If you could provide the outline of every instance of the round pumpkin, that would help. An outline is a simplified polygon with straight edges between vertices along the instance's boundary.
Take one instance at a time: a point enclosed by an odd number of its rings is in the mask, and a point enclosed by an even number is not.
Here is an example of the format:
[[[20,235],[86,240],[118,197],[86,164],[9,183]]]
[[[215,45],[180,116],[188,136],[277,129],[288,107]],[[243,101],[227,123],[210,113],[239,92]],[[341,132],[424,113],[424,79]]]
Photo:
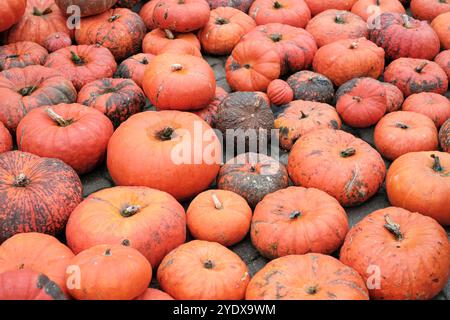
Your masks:
[[[192,236],[196,239],[220,243],[225,246],[231,246],[241,241],[247,234],[250,228],[250,224],[252,217],[252,211],[244,198],[233,192],[225,190],[208,190],[196,196],[190,204],[186,213],[187,225]]]
[[[208,23],[200,30],[198,36],[204,51],[210,54],[217,55],[229,55],[233,49],[243,36],[255,27],[256,25],[255,21],[243,12],[237,9],[229,7],[220,7],[213,10],[212,9]]]
[[[148,54],[158,55],[171,50],[176,49],[180,53],[184,53],[191,54],[195,51],[197,56],[201,56],[200,50],[201,46],[200,42],[196,35],[192,33],[175,33],[167,29],[164,30],[160,29],[154,29],[145,36],[142,45],[144,53],[150,53]]]
[[[109,143],[107,161],[109,172],[116,185],[133,186],[146,186],[168,192],[179,200],[187,199],[206,189],[215,178],[220,168],[219,164],[222,159],[220,142],[215,133],[208,124],[192,113],[176,111],[149,111],[134,115],[122,124],[114,133]]]
[[[119,126],[124,121],[134,114],[142,111],[146,103],[146,98],[142,90],[134,81],[127,79],[120,79],[104,78],[86,84],[80,91],[77,99],[78,103],[97,109],[109,117],[115,127]]]
[[[347,82],[340,86],[336,93],[337,102],[336,105],[336,110],[345,122],[349,125],[356,128],[365,128],[376,124],[383,116],[386,112],[387,106],[386,90],[380,81],[370,78],[356,78]]]
[[[410,7],[412,13],[415,18],[422,20],[426,20],[431,21],[441,14],[450,12],[450,0],[411,0]]]
[[[139,52],[141,48],[142,41],[146,33],[146,27],[139,15],[126,8],[115,8],[98,15],[81,19],[80,24],[80,28],[75,30],[75,36],[76,40],[79,45],[91,45],[98,44],[110,50],[116,60],[122,60]]]
[[[279,105],[283,105],[288,103],[292,101],[294,96],[294,93],[288,83],[280,79],[276,79],[276,80],[271,81],[267,89],[267,94],[271,102],[272,103],[279,106]]]
[[[12,137],[8,129],[4,126],[2,122],[0,122],[0,154],[4,152],[9,151],[13,149],[13,144]]]
[[[303,70],[305,71],[300,71],[290,76],[287,80],[287,82],[292,89],[294,93],[294,100],[301,100],[321,102],[331,104],[334,98],[334,87],[332,82],[326,77],[324,75],[307,70]]]
[[[319,49],[314,57],[313,63],[313,67],[315,71],[324,75],[330,79],[337,87],[354,78],[361,77],[371,77],[376,79],[382,74],[384,67],[384,50],[365,38],[358,39],[349,39],[339,40],[324,46]]]
[[[56,32],[47,37],[45,41],[44,42],[44,46],[49,52],[53,52],[58,50],[72,45],[72,40],[68,34],[63,32]]]
[[[174,300],[172,297],[163,291],[156,289],[152,288],[148,288],[144,293],[139,296],[136,300]]]
[[[52,107],[48,107],[44,106],[33,110],[24,117],[19,124],[17,130],[17,143],[19,150],[37,155],[43,157],[60,159],[70,166],[80,175],[90,172],[102,162],[105,157],[107,144],[113,132],[113,126],[110,120],[98,111],[79,104],[60,104]],[[52,140],[47,138],[52,136]]]
[[[1,71],[13,68],[22,68],[31,65],[43,65],[48,55],[47,50],[43,47],[33,42],[28,41],[24,41],[2,46],[0,46],[0,71]]]
[[[445,71],[436,63],[428,60],[407,58],[400,58],[389,64],[384,73],[384,81],[394,84],[401,90],[405,97],[415,93],[428,92],[434,92],[439,94],[443,94],[447,91],[448,85],[448,80]]]
[[[435,57],[434,62],[440,66],[445,72],[447,74],[447,78],[450,79],[450,50],[445,50],[440,53]]]
[[[450,153],[450,119],[448,119],[441,127],[439,133],[439,139],[440,145],[443,151]]]
[[[11,132],[15,131],[19,122],[27,113],[33,109],[44,105],[47,106],[56,105],[62,103],[70,103],[75,102],[77,93],[72,83],[55,70],[41,66],[34,65],[23,68],[15,68],[0,72],[0,95],[2,99],[0,106],[0,120]]]
[[[309,188],[316,188],[326,192],[337,199],[344,206],[353,206],[363,203],[375,194],[381,186],[384,180],[386,169],[384,162],[377,151],[364,141],[350,134],[340,130],[322,129],[310,133],[298,139],[294,145],[288,158],[288,173],[294,184]]]
[[[386,91],[387,107],[386,113],[387,112],[391,112],[396,111],[400,109],[404,101],[404,97],[402,92],[399,88],[394,85],[390,83],[382,82],[381,84],[383,85]]]
[[[290,150],[294,144],[301,136],[318,129],[328,128],[335,129],[340,129],[342,124],[338,114],[333,106],[323,103],[299,100],[295,100],[288,104],[281,114],[280,113],[275,121],[275,129],[279,129],[280,146],[286,150]]]
[[[289,255],[271,261],[255,274],[247,287],[246,296],[246,300],[369,300],[368,290],[362,278],[356,271],[330,256],[316,253],[309,253],[304,255]]]
[[[320,47],[338,40],[347,39],[357,39],[362,37],[367,38],[369,34],[367,23],[362,18],[357,15],[347,11],[343,11],[332,9],[323,12],[317,15],[310,21],[306,27],[306,30],[313,35],[317,43],[318,47]]]
[[[218,119],[218,107],[228,94],[224,89],[220,87],[216,87],[215,95],[213,99],[208,106],[202,109],[193,111],[191,112],[197,115],[205,121],[212,127],[215,127]]]
[[[437,34],[440,40],[441,46],[442,48],[446,49],[450,49],[450,1],[446,1],[448,2],[447,6],[449,7],[449,12],[443,13],[434,18],[431,24],[431,26],[433,29]]]
[[[25,11],[27,0],[5,0],[0,3],[0,13],[2,17],[0,24],[0,33],[8,29],[18,22],[19,22]]]
[[[75,254],[99,244],[108,244],[112,245],[119,244],[130,246],[143,254],[155,269],[167,253],[185,241],[186,237],[186,221],[184,209],[171,195],[158,190],[145,187],[115,187],[95,192],[85,199],[72,213],[66,226],[66,237],[68,245]]]
[[[369,26],[376,27],[379,20],[378,19],[379,15],[386,12],[390,12],[402,14],[406,14],[405,9],[402,4],[399,0],[359,0],[351,7],[351,12],[359,16],[370,24]]]
[[[94,0],[96,1],[88,0],[52,0],[60,7],[62,11],[66,12],[69,7],[73,5],[77,6],[80,10],[81,17],[96,15],[100,14],[106,11],[112,7],[116,4],[118,0]]]
[[[331,9],[345,10],[350,11],[355,2],[359,1],[357,0],[304,0],[307,4],[310,9],[313,16],[314,16],[326,10]]]
[[[450,225],[450,207],[448,202],[450,198],[450,186],[449,182],[450,174],[450,154],[445,152],[430,151],[408,153],[398,158],[391,164],[386,177],[386,187],[389,200],[391,204],[414,212],[418,212],[433,218],[443,225]]]
[[[251,240],[256,249],[265,257],[272,259],[293,254],[304,254],[309,252],[330,254],[340,247],[349,228],[347,216],[344,210],[337,200],[326,193],[314,188],[290,187],[269,194],[256,206],[252,220],[251,231]]]
[[[423,114],[429,117],[433,121],[437,128],[440,128],[445,121],[450,118],[450,103],[449,99],[444,96],[435,93],[429,92],[424,92],[416,94],[411,95],[403,102],[402,110],[407,111],[411,111]]]
[[[268,194],[287,187],[289,183],[287,172],[285,166],[276,160],[266,155],[249,152],[237,156],[227,161],[221,168],[217,180],[217,184],[219,189],[231,191],[238,194],[247,200],[248,204],[253,208]]]
[[[199,240],[195,240],[181,245],[168,254],[163,260],[157,271],[157,278],[161,288],[171,296],[178,300],[240,300],[244,298],[246,289],[250,278],[247,267],[238,255],[218,243]]]
[[[8,43],[13,43],[21,41],[31,41],[43,46],[46,39],[52,34],[56,32],[63,32],[71,34],[71,32],[66,24],[67,19],[65,13],[59,9],[54,0],[27,0],[25,12],[21,18],[8,32]],[[23,0],[16,0],[20,3]],[[7,2],[11,2],[11,0],[7,0]],[[12,13],[12,17],[16,16]]]
[[[147,67],[150,62],[154,57],[154,55],[145,53],[139,53],[128,58],[121,62],[121,63],[118,67],[114,77],[119,78],[131,79],[140,87],[142,87],[142,83],[144,76],[145,71]]]
[[[130,247],[119,245],[112,245],[102,244],[90,248],[81,252],[71,259],[70,264],[78,268],[80,275],[78,286],[69,287],[69,292],[71,296],[78,300],[131,300],[136,298],[146,290],[152,278],[152,267],[145,257],[138,251]],[[69,282],[71,274],[65,277]]]
[[[405,14],[391,13],[384,13],[379,16],[378,27],[370,29],[370,40],[384,49],[386,54],[386,57],[393,60],[403,57],[422,59],[432,59],[439,53],[440,45],[438,36],[427,22],[414,19]]]
[[[70,266],[70,261],[74,255],[71,250],[52,236],[40,233],[31,232],[27,233],[20,233],[15,235],[8,239],[0,245],[0,274],[10,271],[23,270],[29,270],[36,273],[45,275],[58,286],[66,294],[67,290],[65,278],[67,268]]]
[[[157,28],[157,27],[154,21],[153,16],[154,9],[156,5],[158,2],[158,0],[151,0],[147,2],[140,8],[139,14],[141,18],[145,24],[147,29],[150,30]]]
[[[225,65],[226,75],[226,79],[231,88],[235,91],[265,91],[272,80],[279,78],[281,70],[280,61],[280,57],[273,44],[268,41],[259,40],[239,42],[227,60]]]
[[[414,112],[397,111],[388,114],[381,119],[375,127],[374,136],[374,141],[377,149],[382,156],[390,160],[394,160],[405,153],[420,151],[429,151],[436,150],[438,146],[438,132],[432,120],[424,115]]]
[[[249,10],[249,15],[255,20],[258,25],[264,25],[270,23],[280,23],[293,26],[295,27],[304,28],[311,18],[311,13],[306,3],[302,0],[255,0],[252,4]]]
[[[204,27],[208,22],[210,14],[210,10],[208,2],[205,0],[159,0],[155,6],[153,12],[153,19],[155,24],[162,29],[167,29],[178,32],[190,32]]]
[[[215,9],[219,7],[232,7],[242,11],[246,14],[248,12],[250,7],[254,0],[207,0],[211,9]]]
[[[388,207],[371,213],[353,227],[347,235],[343,246],[340,252],[340,260],[357,271],[368,285],[371,299],[399,300],[416,300],[431,299],[445,287],[449,276],[450,264],[449,265],[450,245],[445,230],[434,220],[417,213],[394,207]]]

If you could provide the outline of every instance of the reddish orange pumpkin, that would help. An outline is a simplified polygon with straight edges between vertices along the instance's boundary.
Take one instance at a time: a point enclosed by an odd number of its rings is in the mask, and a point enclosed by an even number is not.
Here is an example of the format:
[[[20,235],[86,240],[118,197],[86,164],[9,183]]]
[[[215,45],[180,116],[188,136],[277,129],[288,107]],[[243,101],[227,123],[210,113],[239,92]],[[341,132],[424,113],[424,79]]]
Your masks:
[[[438,132],[432,120],[425,116],[414,112],[397,111],[390,113],[382,118],[375,127],[374,136],[374,141],[377,149],[386,159],[393,160],[406,153],[420,151],[429,151],[436,150],[438,146]]]
[[[59,7],[60,7],[63,12],[67,12],[68,8],[73,5],[77,5],[80,10],[81,17],[96,15],[100,14],[106,11],[115,5],[119,0],[94,0],[96,1],[88,0],[54,0]]]
[[[165,257],[158,269],[157,276],[158,281],[162,289],[177,300],[240,300],[244,298],[246,289],[250,278],[247,267],[238,255],[218,243],[198,240],[195,240],[184,244],[175,249]]]
[[[249,10],[249,15],[255,20],[258,25],[264,25],[270,23],[280,23],[293,26],[295,27],[304,28],[311,18],[311,13],[306,3],[302,0],[255,0],[252,4]]]
[[[185,241],[186,235],[186,221],[184,209],[173,197],[166,193],[158,190],[144,187],[116,187],[95,192],[88,197],[72,212],[66,228],[66,237],[68,245],[75,254],[99,244],[123,244],[136,249],[146,257],[154,268],[158,266],[165,255]]]
[[[449,204],[450,194],[450,185],[448,182],[450,175],[450,154],[445,152],[431,151],[425,151],[421,152],[414,152],[408,153],[400,157],[393,162],[390,167],[386,179],[386,187],[389,200],[392,205],[400,207],[429,216],[433,218],[443,225],[450,225],[450,208]]]
[[[337,199],[344,206],[353,206],[362,203],[374,195],[383,183],[386,171],[385,164],[378,152],[363,140],[356,138],[350,134],[340,130],[322,129],[310,133],[298,139],[292,149],[288,159],[288,168],[289,176],[295,184],[310,188],[316,188],[326,192]]]
[[[148,288],[144,293],[139,296],[136,300],[174,300],[172,297],[163,291],[156,289],[152,288]]]
[[[113,132],[113,125],[106,116],[94,109],[78,104],[60,104],[50,108],[45,106],[33,110],[24,117],[19,124],[17,130],[17,142],[19,150],[44,157],[60,159],[70,166],[80,175],[90,172],[103,161],[105,157],[107,144]],[[52,137],[51,141],[47,137]]]
[[[340,260],[357,271],[368,285],[371,298],[389,300],[420,300],[431,299],[445,287],[449,276],[450,265],[449,261],[450,251],[450,245],[445,230],[434,220],[417,213],[394,207],[388,207],[371,213],[353,227],[347,235],[343,246],[340,252]]]
[[[145,71],[147,67],[150,62],[155,56],[151,54],[141,53],[140,54],[134,55],[126,59],[119,65],[117,70],[114,76],[118,78],[132,79],[139,87],[142,87],[142,83],[144,76]]]
[[[25,0],[5,0],[0,3],[0,12],[2,16],[0,23],[0,32],[6,31],[8,29],[18,22],[19,22],[21,18],[25,12],[27,1]]]
[[[158,55],[170,49],[176,48],[182,53],[184,52],[195,51],[196,48],[199,54],[200,52],[201,44],[195,34],[191,33],[174,33],[167,29],[166,30],[158,29],[154,29],[145,36],[142,45],[144,53],[149,53],[154,55]],[[188,44],[184,43],[188,41]]]
[[[445,50],[440,53],[435,57],[434,62],[440,66],[445,72],[447,74],[447,78],[450,79],[450,50]]]
[[[224,89],[220,87],[216,87],[215,95],[213,99],[207,107],[199,110],[192,111],[192,113],[196,114],[197,115],[205,121],[212,127],[215,127],[216,124],[218,119],[218,107],[228,94]]]
[[[44,42],[44,46],[49,52],[53,52],[58,50],[72,45],[72,40],[68,34],[63,32],[56,32],[47,37],[45,41]]]
[[[345,10],[350,11],[355,2],[359,1],[357,0],[305,0],[305,1],[310,9],[313,16],[314,16],[326,10],[331,9]]]
[[[12,137],[8,129],[4,126],[2,122],[0,122],[0,154],[4,152],[9,151],[13,149],[13,144]]]
[[[421,92],[423,93],[414,94],[408,97],[403,103],[402,110],[409,111],[417,112],[423,114],[427,116],[432,120],[433,120],[437,128],[440,128],[445,121],[450,118],[450,103],[449,99],[444,96],[435,93],[429,92]]]
[[[272,103],[279,106],[282,105],[286,104],[292,101],[294,96],[294,93],[288,83],[280,79],[276,79],[272,81],[271,81],[267,89],[267,94],[271,102]]]
[[[219,170],[219,164],[222,159],[220,143],[215,133],[208,124],[192,113],[175,111],[149,111],[134,115],[122,124],[114,133],[108,145],[108,152],[107,163],[109,171],[116,185],[137,186],[146,186],[168,192],[179,200],[187,199],[206,189],[215,178]]]
[[[450,153],[450,119],[448,119],[441,127],[439,133],[439,139],[440,145],[443,151]]]
[[[70,264],[78,269],[79,274],[80,274],[77,285],[69,287],[69,292],[71,296],[78,300],[131,300],[136,298],[146,290],[152,278],[152,269],[150,264],[143,255],[133,248],[121,245],[108,245],[105,244],[92,247],[78,254],[70,260]],[[68,273],[66,277],[67,282],[71,280],[72,274]]]
[[[433,29],[437,34],[440,40],[441,46],[442,48],[446,49],[450,49],[450,1],[448,1],[449,12],[440,14],[435,18],[433,20],[431,24],[431,26]]]
[[[208,2],[205,0],[160,0],[155,6],[153,12],[153,19],[155,24],[162,29],[167,29],[178,32],[190,32],[204,27],[208,22],[210,14],[210,10]]]
[[[296,73],[290,76],[287,80],[287,82],[294,92],[294,100],[301,100],[321,102],[331,104],[334,98],[334,87],[332,82],[328,78],[323,75],[311,71],[305,70]]]
[[[403,105],[404,97],[402,91],[397,87],[394,85],[390,83],[382,82],[382,84],[386,90],[387,108],[386,112],[392,112],[401,109],[402,103]]]
[[[369,300],[368,291],[364,282],[360,275],[354,270],[333,257],[326,255],[313,253],[309,253],[304,255],[291,255],[282,257],[271,261],[267,264],[253,277],[248,286],[246,293],[246,300]]]
[[[450,0],[411,0],[410,7],[413,16],[421,20],[426,20],[431,21],[441,14],[450,12]]]
[[[372,26],[376,26],[377,20],[376,20],[379,15],[386,12],[390,12],[404,14],[406,13],[405,9],[402,4],[399,0],[358,0],[351,9],[351,12],[360,16],[363,20],[368,22]]]
[[[48,55],[47,50],[43,47],[33,42],[25,41],[21,42],[14,43],[0,47],[0,71],[1,71],[13,68],[21,68],[25,67],[29,65],[43,65]]]
[[[139,12],[139,14],[141,18],[145,24],[148,30],[151,30],[157,28],[157,27],[154,21],[153,16],[154,9],[156,5],[158,2],[158,0],[150,0],[144,4]]]

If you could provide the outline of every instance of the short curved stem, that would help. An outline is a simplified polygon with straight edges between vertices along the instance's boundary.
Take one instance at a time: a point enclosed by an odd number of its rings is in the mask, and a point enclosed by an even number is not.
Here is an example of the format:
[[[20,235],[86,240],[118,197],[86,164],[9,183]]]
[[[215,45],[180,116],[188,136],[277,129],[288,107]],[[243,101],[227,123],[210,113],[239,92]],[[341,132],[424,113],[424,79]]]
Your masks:
[[[120,14],[116,14],[112,16],[108,19],[109,22],[113,22],[120,18]]]
[[[64,118],[49,107],[45,109],[45,110],[48,116],[61,127],[65,127],[73,123],[73,121],[69,119],[69,120],[64,119]]]
[[[390,233],[394,235],[397,241],[401,241],[404,238],[402,233],[400,229],[400,225],[396,223],[393,222],[389,214],[387,214],[383,217],[385,218],[385,222],[384,226]]]
[[[166,38],[171,40],[175,39],[175,36],[172,31],[168,29],[164,29],[165,34]]]
[[[214,205],[217,210],[221,210],[223,209],[223,205],[220,201],[216,194],[214,193],[213,192],[211,196],[214,204]]]
[[[396,127],[403,129],[408,129],[409,127],[409,126],[401,122],[398,122],[394,125],[396,125]]]
[[[31,181],[29,179],[24,173],[21,173],[15,177],[14,182],[14,186],[19,187],[24,187],[28,185]]]
[[[158,132],[157,133],[157,137],[162,141],[167,141],[172,139],[172,136],[174,132],[174,129],[170,127],[166,127],[164,128]]]
[[[418,65],[415,69],[416,72],[421,73],[423,70],[428,64],[428,63],[429,62],[426,61],[422,62],[419,66]]]
[[[132,205],[128,206],[120,212],[123,217],[130,217],[134,215],[140,211],[141,210],[141,206],[139,205]]]
[[[356,154],[356,149],[354,148],[348,148],[340,152],[340,156],[344,158],[350,157]]]
[[[437,172],[441,172],[444,171],[444,170],[441,164],[439,156],[437,156],[434,154],[431,155],[431,156],[434,160],[432,169]]]

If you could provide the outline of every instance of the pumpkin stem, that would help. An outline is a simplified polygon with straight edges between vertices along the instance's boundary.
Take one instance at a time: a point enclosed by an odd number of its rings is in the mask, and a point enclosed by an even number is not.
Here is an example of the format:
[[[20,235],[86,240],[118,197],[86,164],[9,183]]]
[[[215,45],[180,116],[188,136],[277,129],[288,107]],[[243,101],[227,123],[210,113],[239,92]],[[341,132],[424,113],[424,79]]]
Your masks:
[[[282,39],[282,34],[278,33],[273,33],[275,34],[272,34],[269,36],[272,41],[277,42],[281,41]]]
[[[207,269],[211,269],[214,268],[214,263],[210,260],[206,260],[204,263],[204,267]]]
[[[300,111],[301,114],[299,119],[303,119],[308,117],[309,116],[302,111]]]
[[[426,66],[427,66],[428,62],[426,61],[422,62],[419,66],[418,65],[415,69],[416,72],[421,73]]]
[[[174,129],[170,127],[166,127],[158,132],[157,131],[157,136],[160,140],[165,141],[171,140],[173,135]]]
[[[358,96],[353,96],[352,99],[358,101],[356,102],[361,102],[362,100],[362,98]]]
[[[104,254],[106,256],[111,256],[111,248],[110,248],[106,249],[106,250]]]
[[[172,71],[179,71],[183,69],[183,66],[180,64],[174,63],[176,64],[172,64],[171,67]]]
[[[313,295],[317,293],[318,291],[318,290],[317,286],[312,286],[307,288],[307,293],[311,295]]]
[[[21,173],[15,177],[13,185],[16,187],[25,187],[30,184],[31,181],[30,180],[24,173]]]
[[[345,22],[345,21],[341,13],[337,13],[335,17],[335,23],[340,24],[344,24]]]
[[[397,122],[396,125],[396,127],[403,129],[408,129],[409,127],[409,126],[403,123],[399,122]]]
[[[358,48],[358,44],[355,40],[355,42],[352,42],[350,46],[350,49],[357,49]]]
[[[69,51],[71,52],[71,57],[72,61],[77,65],[81,65],[85,63],[84,62],[82,58],[73,51]]]
[[[245,64],[242,66],[246,69],[250,69],[251,67],[251,65],[249,64]]]
[[[121,215],[124,217],[130,217],[134,215],[140,211],[141,207],[140,205],[131,205],[126,207],[121,211]]]
[[[283,7],[282,4],[277,1],[275,1],[273,6],[275,9],[279,9]]]
[[[61,127],[65,127],[68,126],[73,123],[73,120],[71,119],[67,120],[53,110],[49,107],[45,110],[47,114],[47,115]]]
[[[301,212],[297,210],[295,210],[291,212],[289,216],[289,219],[292,220],[293,220],[301,216]]]
[[[381,5],[381,1],[380,0],[376,0],[376,5],[379,6]]]
[[[149,62],[147,58],[145,56],[141,62],[142,64],[147,65]]]
[[[223,205],[220,201],[215,193],[212,193],[212,199],[214,203],[215,208],[218,210],[219,210],[223,209]]]
[[[179,4],[183,4],[186,2],[183,0],[179,0],[178,3]]]
[[[403,235],[400,230],[400,225],[396,223],[393,222],[389,214],[384,215],[386,223],[384,226],[386,229],[394,235],[397,241],[399,241],[403,240]]]
[[[22,88],[19,92],[22,96],[27,96],[31,95],[37,88],[38,86],[36,83],[36,85],[29,87]]]
[[[120,243],[124,246],[128,246],[127,247],[131,245],[130,240],[126,239],[125,239]]]
[[[217,19],[216,17],[216,24],[222,25],[227,24],[229,23],[228,19],[226,19],[222,17],[218,17]]]
[[[175,39],[175,36],[172,31],[168,29],[164,29],[165,34],[166,38],[170,39],[171,40]]]
[[[4,58],[6,59],[15,59],[19,57],[19,55],[17,54],[12,54],[14,55],[9,55]]]
[[[442,172],[444,170],[440,162],[440,158],[434,154],[431,155],[431,156],[434,160],[433,167],[432,167],[434,171],[438,172]]]
[[[408,15],[404,14],[402,14],[401,17],[403,21],[403,26],[406,28],[411,28],[411,25]]]
[[[340,152],[340,156],[344,158],[346,158],[352,156],[356,154],[356,149],[354,148],[348,148]]]
[[[108,19],[109,22],[113,22],[120,18],[120,14],[116,14],[112,16]]]
[[[33,15],[36,16],[41,16],[46,15],[52,13],[52,9],[49,7],[44,10],[45,11],[41,11],[37,8],[35,7],[33,7]]]

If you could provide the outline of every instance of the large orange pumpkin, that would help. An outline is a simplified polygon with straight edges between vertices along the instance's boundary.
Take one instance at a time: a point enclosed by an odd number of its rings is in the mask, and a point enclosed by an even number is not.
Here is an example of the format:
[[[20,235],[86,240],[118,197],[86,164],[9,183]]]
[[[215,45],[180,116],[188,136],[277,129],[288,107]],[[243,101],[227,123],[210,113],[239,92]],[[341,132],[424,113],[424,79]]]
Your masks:
[[[41,46],[33,42],[27,41],[20,42],[14,43],[0,47],[0,71],[18,67],[18,68],[22,68],[31,65],[43,65],[48,55],[47,50]]]
[[[379,153],[364,141],[344,131],[328,129],[321,129],[310,133],[298,139],[291,151],[288,160],[288,169],[289,175],[294,183],[301,186],[317,188],[324,191],[333,196],[344,206],[352,206],[362,203],[374,195],[383,183],[386,171],[385,165]]]
[[[313,16],[314,16],[326,10],[331,9],[345,10],[350,11],[352,7],[357,0],[305,0],[305,1],[310,9]]]
[[[220,142],[215,133],[207,123],[197,116],[189,112],[171,111],[149,111],[134,115],[122,124],[115,132],[109,142],[107,162],[109,171],[116,185],[139,186],[146,186],[168,192],[180,200],[189,198],[206,189],[215,178],[219,170],[222,158]]]
[[[388,207],[371,213],[353,227],[347,235],[343,246],[340,252],[340,260],[357,271],[363,278],[368,285],[371,298],[392,300],[394,299],[407,300],[431,299],[445,287],[449,276],[450,264],[450,245],[445,230],[431,218],[396,207]]]
[[[437,34],[440,40],[441,46],[442,48],[446,49],[450,49],[450,0],[449,2],[448,0],[449,12],[445,13],[439,15],[432,21],[431,26],[433,29]]]
[[[201,28],[205,26],[209,20],[210,12],[209,3],[205,0],[159,0],[153,10],[153,21],[160,29],[169,29],[178,32],[190,32]]]
[[[249,10],[249,15],[255,20],[258,25],[264,25],[270,23],[280,23],[293,26],[295,27],[304,28],[311,18],[311,13],[306,3],[302,0],[255,0],[252,4]]]
[[[360,275],[354,270],[333,257],[326,255],[313,253],[309,253],[304,255],[291,255],[282,257],[271,261],[267,264],[253,277],[248,286],[246,293],[246,300],[369,300],[368,291],[364,282]]]
[[[410,7],[412,14],[417,18],[421,20],[425,20],[432,21],[436,17],[444,13],[450,12],[450,0],[411,0]]]
[[[440,128],[445,121],[450,118],[450,102],[448,98],[442,95],[437,94],[432,92],[423,92],[421,93],[413,94],[408,97],[404,102],[402,106],[402,110],[407,111],[411,111],[423,114],[429,117],[433,121],[437,128]]]
[[[386,187],[389,200],[392,205],[404,208],[414,212],[418,212],[433,218],[443,225],[450,225],[450,185],[449,181],[450,177],[450,154],[445,152],[431,151],[424,151],[420,152],[410,152],[396,159],[389,168],[386,178]]]
[[[117,70],[114,77],[119,78],[131,79],[140,87],[142,87],[142,83],[144,76],[145,71],[150,61],[154,58],[154,54],[141,53],[132,56],[122,61]]]
[[[0,122],[0,154],[4,152],[9,151],[13,149],[13,144],[12,137],[8,129],[4,126],[2,122]]]
[[[379,15],[385,12],[392,12],[396,13],[405,14],[406,13],[405,9],[402,4],[399,0],[358,0],[351,9],[351,12],[360,16],[363,20],[368,22],[371,26],[376,27],[377,19]]]
[[[447,75],[447,77],[450,81],[450,49],[441,52],[435,57],[434,62],[438,64],[445,72]]]
[[[448,119],[441,127],[439,133],[439,139],[440,145],[443,151],[450,153],[450,119]]]
[[[162,289],[177,300],[240,300],[244,298],[246,289],[250,278],[247,267],[238,255],[218,243],[199,240],[194,240],[178,247],[168,254],[164,259],[158,269],[157,276],[158,281]]]
[[[142,48],[144,53],[148,53],[150,54],[157,55],[176,49],[180,53],[193,54],[190,52],[196,52],[196,56],[201,56],[200,50],[201,46],[200,42],[196,35],[192,33],[176,33],[171,31],[167,29],[164,30],[160,29],[154,29],[145,36],[142,43]]]
[[[0,13],[2,17],[0,24],[0,33],[8,29],[15,24],[19,22],[25,11],[27,0],[5,0],[0,3]]]

